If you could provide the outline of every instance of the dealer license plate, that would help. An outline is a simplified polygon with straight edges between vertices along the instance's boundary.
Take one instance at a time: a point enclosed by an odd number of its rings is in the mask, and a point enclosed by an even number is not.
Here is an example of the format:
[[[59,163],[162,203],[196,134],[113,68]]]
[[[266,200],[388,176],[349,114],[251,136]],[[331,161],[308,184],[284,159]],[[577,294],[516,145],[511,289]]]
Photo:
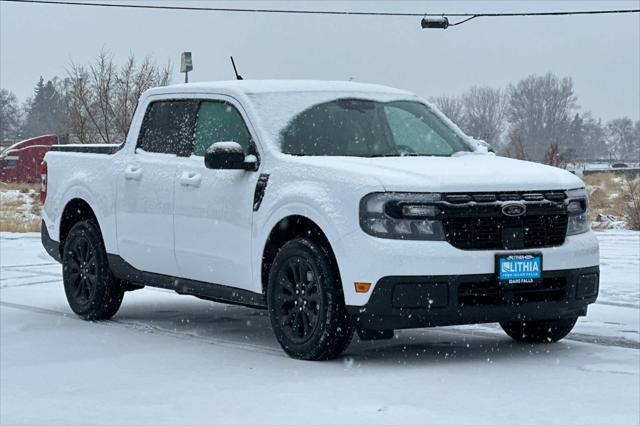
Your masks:
[[[496,262],[498,279],[501,284],[532,284],[540,281],[542,276],[542,254],[508,254],[504,255],[496,255],[497,260]]]

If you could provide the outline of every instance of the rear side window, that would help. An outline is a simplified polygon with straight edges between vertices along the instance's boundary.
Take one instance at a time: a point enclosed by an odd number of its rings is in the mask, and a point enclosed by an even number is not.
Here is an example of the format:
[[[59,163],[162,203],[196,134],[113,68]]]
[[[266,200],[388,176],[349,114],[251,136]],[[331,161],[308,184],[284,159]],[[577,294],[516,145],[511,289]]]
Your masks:
[[[239,143],[248,152],[251,141],[251,137],[246,125],[239,111],[232,105],[226,102],[218,101],[203,101],[200,106],[197,117],[193,155],[203,156],[210,145],[216,142],[226,142],[231,141]]]
[[[183,155],[189,155],[193,141],[195,119],[199,102],[190,100],[174,100],[172,101],[159,101],[151,103],[148,108],[143,121],[137,147],[147,152],[164,153]]]

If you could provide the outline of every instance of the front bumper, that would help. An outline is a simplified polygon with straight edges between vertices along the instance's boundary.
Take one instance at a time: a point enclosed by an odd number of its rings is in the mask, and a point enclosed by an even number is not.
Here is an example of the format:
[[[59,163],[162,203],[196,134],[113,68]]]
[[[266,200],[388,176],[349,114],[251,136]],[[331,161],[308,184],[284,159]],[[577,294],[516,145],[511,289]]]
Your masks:
[[[361,230],[346,235],[332,244],[339,267],[346,305],[366,306],[374,289],[367,293],[356,293],[353,282],[370,282],[374,286],[384,278],[396,276],[411,277],[465,275],[483,275],[495,273],[495,254],[541,253],[543,257],[543,268],[545,272],[593,267],[599,265],[599,252],[597,239],[593,231],[566,237],[564,244],[557,246],[538,249],[510,250],[461,250],[444,241],[418,241],[381,239],[366,234]]]
[[[382,278],[376,285],[367,304],[363,306],[348,306],[349,311],[359,328],[370,330],[383,330],[508,321],[543,320],[573,317],[586,315],[588,304],[596,302],[599,288],[599,267],[593,267],[543,272],[542,283],[534,285],[500,286],[494,274],[435,276],[390,276]]]

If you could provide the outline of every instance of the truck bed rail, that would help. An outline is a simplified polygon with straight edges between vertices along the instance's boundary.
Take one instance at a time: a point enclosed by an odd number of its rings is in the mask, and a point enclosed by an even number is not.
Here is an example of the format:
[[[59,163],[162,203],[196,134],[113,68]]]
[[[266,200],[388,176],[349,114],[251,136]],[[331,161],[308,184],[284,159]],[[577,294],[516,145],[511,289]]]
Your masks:
[[[50,151],[63,152],[93,153],[96,154],[113,154],[120,150],[125,144],[65,144],[63,145],[53,145]]]

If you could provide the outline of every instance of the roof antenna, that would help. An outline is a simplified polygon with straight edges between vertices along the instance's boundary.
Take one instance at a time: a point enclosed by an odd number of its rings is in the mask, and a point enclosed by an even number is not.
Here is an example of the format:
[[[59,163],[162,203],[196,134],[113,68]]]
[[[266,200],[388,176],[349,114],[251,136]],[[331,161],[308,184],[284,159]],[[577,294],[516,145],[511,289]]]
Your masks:
[[[237,80],[243,80],[242,76],[241,76],[238,74],[236,66],[234,61],[233,56],[230,56],[231,61],[233,66],[234,72]]]

